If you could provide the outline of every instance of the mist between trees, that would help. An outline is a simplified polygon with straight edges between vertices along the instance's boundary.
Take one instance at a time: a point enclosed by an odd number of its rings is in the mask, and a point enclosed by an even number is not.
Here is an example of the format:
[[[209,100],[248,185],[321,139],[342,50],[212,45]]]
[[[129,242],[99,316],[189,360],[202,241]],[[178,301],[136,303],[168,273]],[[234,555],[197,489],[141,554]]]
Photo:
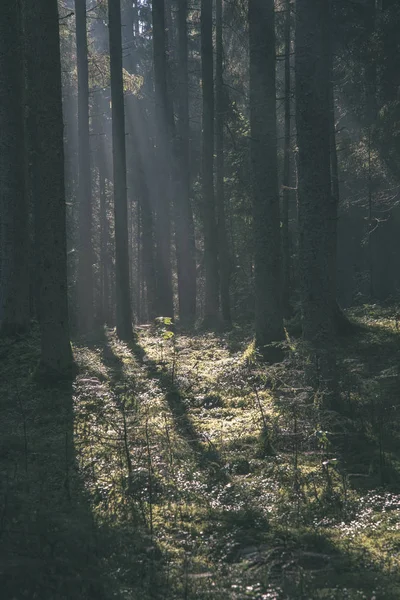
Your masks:
[[[238,407],[233,400],[242,394],[255,416],[261,434],[245,446],[246,473],[229,472],[229,476],[251,475],[251,449],[261,461],[290,454],[291,483],[285,480],[285,501],[296,505],[291,524],[297,535],[307,519],[300,502],[331,506],[341,479],[341,519],[350,519],[349,497],[361,499],[360,490],[350,492],[351,437],[365,448],[372,439],[379,461],[363,457],[369,494],[377,481],[385,492],[398,484],[395,432],[386,448],[382,428],[387,414],[396,414],[398,395],[400,255],[400,94],[400,8],[396,0],[62,0],[1,0],[0,15],[0,331],[4,362],[4,389],[22,414],[25,471],[30,463],[28,392],[43,400],[50,389],[58,390],[67,414],[66,452],[73,456],[74,420],[80,422],[67,389],[78,389],[78,397],[93,393],[95,413],[104,394],[111,394],[123,446],[121,463],[129,481],[117,492],[139,506],[151,543],[150,564],[177,565],[169,598],[212,597],[190,586],[187,562],[153,553],[156,525],[151,438],[154,417],[131,407],[150,391],[134,391],[146,367],[172,421],[164,431],[187,439],[208,485],[225,486],[229,451],[196,430],[198,403],[213,410]],[[360,584],[347,596],[329,570],[332,596],[307,575],[293,587],[280,575],[276,581],[268,570],[273,560],[263,554],[268,573],[258,589],[248,576],[216,582],[221,598],[395,598],[400,589],[382,568],[382,596]],[[131,444],[137,422],[147,454],[147,499],[131,498],[136,465]],[[308,481],[303,464],[308,451],[317,456],[319,483]],[[208,358],[210,339],[216,355],[216,376],[199,365]],[[45,589],[35,580],[16,596],[35,598]],[[7,534],[8,482],[4,490],[0,535]],[[223,386],[223,360],[237,377]],[[295,538],[293,563],[302,563],[296,552],[304,543]],[[330,566],[336,550],[328,547],[323,554]],[[18,370],[18,343],[27,362]],[[204,458],[206,439],[216,456]],[[64,598],[56,583],[50,598]],[[216,484],[210,472],[211,462],[220,475]],[[99,597],[88,586],[82,597]],[[11,462],[1,467],[7,482]],[[293,445],[282,441],[290,429]],[[238,373],[230,362],[237,352]],[[283,483],[275,470],[270,477]]]

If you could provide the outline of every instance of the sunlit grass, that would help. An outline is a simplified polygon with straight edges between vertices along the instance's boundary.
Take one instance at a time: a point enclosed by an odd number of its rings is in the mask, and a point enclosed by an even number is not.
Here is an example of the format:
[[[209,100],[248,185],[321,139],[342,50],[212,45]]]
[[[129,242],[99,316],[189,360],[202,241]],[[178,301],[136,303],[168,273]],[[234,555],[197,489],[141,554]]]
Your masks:
[[[399,358],[399,336],[391,318],[373,307],[368,315],[353,316],[366,327],[339,349],[344,388],[354,424],[348,435],[356,441],[343,451],[328,445],[316,434],[321,418],[311,399],[305,399],[298,380],[299,366],[295,361],[271,369],[245,359],[249,336],[243,336],[243,344],[210,334],[190,336],[177,333],[174,339],[163,340],[151,329],[140,330],[137,344],[131,347],[118,341],[112,329],[91,346],[76,345],[74,349],[79,371],[69,395],[74,417],[72,457],[75,464],[65,489],[65,445],[69,435],[52,397],[59,391],[38,389],[29,376],[38,357],[37,344],[31,340],[22,341],[18,349],[2,341],[4,373],[17,382],[6,412],[4,439],[23,474],[26,466],[32,491],[37,485],[36,457],[47,439],[53,448],[53,458],[42,466],[42,478],[50,468],[54,470],[52,498],[87,506],[80,537],[95,542],[100,562],[97,573],[125,598],[158,598],[167,590],[170,598],[262,599],[266,598],[365,599],[395,599],[399,597],[400,507],[396,489],[399,461],[395,441],[398,419],[397,411],[377,412],[377,400],[384,406],[396,405],[391,386]],[[26,503],[38,504],[26,493],[20,476],[21,510],[26,512]],[[24,428],[18,393],[25,411],[28,443],[24,445]],[[392,490],[367,491],[379,485],[383,476]],[[51,406],[44,429],[40,417],[45,405]],[[385,425],[385,436],[380,450],[379,418]],[[7,458],[0,459],[1,472],[7,472]],[[17,355],[24,370],[18,368]],[[52,503],[45,510],[54,511]]]

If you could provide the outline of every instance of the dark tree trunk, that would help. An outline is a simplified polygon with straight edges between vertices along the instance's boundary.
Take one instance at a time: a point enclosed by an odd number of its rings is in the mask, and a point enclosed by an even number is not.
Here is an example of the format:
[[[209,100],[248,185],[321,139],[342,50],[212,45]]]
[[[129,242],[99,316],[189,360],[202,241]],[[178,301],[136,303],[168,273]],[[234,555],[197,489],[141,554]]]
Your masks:
[[[24,331],[29,328],[30,314],[29,271],[29,230],[27,196],[24,186],[25,175],[24,156],[24,124],[23,100],[24,72],[22,54],[22,40],[20,4],[18,0],[3,0],[0,9],[0,245],[0,334],[11,335]]]
[[[127,191],[125,128],[125,116],[122,65],[122,46],[120,0],[112,0],[108,5],[109,26],[112,115],[113,163],[114,204],[115,226],[115,255],[116,277],[116,325],[118,338],[127,341],[131,341],[133,336],[132,327],[132,317],[130,297],[130,271],[129,267]]]
[[[224,184],[224,134],[225,100],[223,74],[223,0],[216,0],[216,75],[215,98],[216,102],[215,125],[216,159],[216,198],[218,233],[218,248],[220,279],[221,312],[224,323],[230,326],[231,322],[230,297],[230,263],[228,243],[226,228]]]
[[[202,184],[204,231],[205,296],[204,319],[205,326],[210,327],[217,325],[219,318],[219,283],[218,260],[218,245],[213,176],[214,130],[213,49],[212,31],[213,27],[212,14],[212,0],[201,0],[201,67],[202,89]]]
[[[93,267],[94,257],[92,243],[92,202],[89,129],[89,81],[86,13],[86,0],[75,0],[76,36],[78,87],[78,156],[79,168],[78,187],[79,209],[79,242],[77,284],[78,318],[78,327],[81,332],[89,332],[93,327],[94,300],[93,277]]]
[[[330,165],[331,187],[331,194],[333,206],[334,216],[331,223],[334,248],[335,272],[335,295],[336,293],[336,274],[337,252],[337,228],[339,205],[340,196],[339,177],[339,172],[336,141],[335,103],[334,84],[333,59],[333,51],[331,47],[329,49],[329,117],[330,139]],[[335,330],[337,335],[346,335],[351,334],[354,330],[354,324],[348,319],[336,300],[334,310],[334,322]],[[330,11],[332,11],[332,0],[330,0]]]
[[[39,287],[39,304],[41,339],[41,367],[44,372],[59,377],[70,373],[73,362],[69,334],[67,287],[66,226],[64,172],[63,127],[61,77],[59,22],[57,0],[36,0],[35,4],[27,1],[24,5],[24,30],[34,67],[28,82],[29,89],[30,109],[35,117],[35,146],[32,151],[38,156],[35,165],[36,170],[35,225],[35,243],[37,256]]]
[[[99,182],[99,251],[99,287],[98,320],[101,325],[106,324],[111,325],[110,310],[110,296],[109,273],[110,264],[109,251],[110,240],[107,205],[106,163],[105,147],[104,112],[105,99],[101,91],[96,95],[98,99],[95,105],[96,115],[93,126],[97,141],[96,154],[96,159]]]
[[[178,140],[177,154],[178,158],[178,166],[177,173],[180,184],[178,191],[175,213],[177,265],[178,279],[179,314],[182,323],[193,323],[196,315],[196,275],[195,242],[193,216],[190,198],[189,130],[189,102],[188,79],[188,45],[187,22],[187,0],[178,0],[178,84],[177,88],[178,98],[178,122],[177,126]]]
[[[336,204],[331,192],[330,161],[330,16],[329,3],[312,0],[298,0],[296,7],[296,56],[295,61],[296,83],[296,117],[298,152],[299,245],[299,262],[300,266],[303,336],[311,353],[312,375],[313,383],[322,390],[329,392],[327,403],[333,405],[336,386],[335,334],[334,317],[336,304],[335,273],[336,269],[335,256]]]
[[[291,38],[291,0],[286,0],[285,7],[284,43],[285,47],[284,72],[285,91],[284,94],[284,142],[282,208],[282,274],[283,278],[282,287],[282,299],[283,313],[284,317],[288,318],[292,315],[291,298],[291,287],[290,274],[291,270],[290,257],[289,209],[289,205],[291,194],[291,92],[291,79],[290,60]]]
[[[276,347],[270,345],[284,339],[281,287],[281,280],[279,200],[277,165],[276,100],[275,69],[275,41],[274,4],[273,0],[249,0],[250,75],[250,116],[251,138],[250,144],[253,208],[253,220],[255,263],[255,335],[256,347],[266,359],[273,361],[279,359],[282,354]]]
[[[171,222],[170,218],[171,206],[171,168],[172,134],[173,125],[170,119],[169,101],[167,86],[166,39],[165,30],[165,11],[164,0],[152,0],[153,34],[154,76],[157,131],[157,175],[159,184],[156,205],[156,221],[155,225],[156,235],[157,304],[159,316],[173,316],[173,301],[171,251]]]

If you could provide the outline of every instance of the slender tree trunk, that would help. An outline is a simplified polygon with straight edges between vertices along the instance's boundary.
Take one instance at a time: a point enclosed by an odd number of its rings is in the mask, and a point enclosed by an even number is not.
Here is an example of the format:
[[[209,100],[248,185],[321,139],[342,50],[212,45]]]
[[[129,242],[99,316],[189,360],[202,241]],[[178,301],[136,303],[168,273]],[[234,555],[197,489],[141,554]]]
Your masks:
[[[96,160],[98,172],[99,184],[99,222],[100,226],[99,231],[99,247],[100,251],[99,256],[99,285],[100,289],[99,302],[99,321],[103,326],[105,323],[110,324],[110,317],[109,300],[110,296],[109,279],[109,258],[108,254],[109,242],[109,227],[107,209],[106,161],[105,151],[104,110],[105,99],[101,91],[96,96],[98,97],[95,107],[96,116],[94,120],[94,129],[97,137]]]
[[[19,0],[3,0],[0,9],[0,229],[0,334],[11,335],[28,330],[30,317],[29,270],[29,227],[27,197],[24,187],[25,175],[24,152],[24,91],[24,72],[22,54],[21,13]]]
[[[153,34],[154,75],[157,133],[157,165],[159,186],[156,207],[156,236],[157,302],[159,316],[173,316],[173,301],[171,251],[171,179],[172,125],[170,121],[169,101],[167,87],[166,37],[165,32],[165,9],[164,0],[152,0]]]
[[[284,101],[284,151],[283,174],[282,209],[282,272],[283,276],[282,295],[283,314],[286,318],[290,317],[292,312],[290,299],[291,291],[290,270],[291,272],[290,254],[289,213],[289,205],[291,194],[290,187],[291,189],[291,83],[290,60],[291,38],[291,0],[286,0],[285,7],[286,12],[285,16],[284,35],[285,52],[284,71],[285,90]]]
[[[331,195],[333,205],[334,217],[331,222],[334,247],[335,273],[335,281],[334,285],[336,295],[336,272],[337,250],[337,226],[340,196],[339,179],[339,173],[336,140],[334,78],[333,65],[333,50],[330,46],[329,67],[329,100],[330,154]],[[334,310],[334,320],[335,330],[338,335],[346,335],[351,333],[354,329],[353,325],[341,308],[336,299]],[[332,15],[332,0],[329,0],[330,4],[330,10]]]
[[[370,46],[367,51],[368,53],[368,60],[365,72],[366,86],[366,115],[368,143],[368,172],[367,179],[368,211],[367,218],[368,230],[367,234],[368,244],[367,250],[368,254],[369,288],[369,294],[371,299],[375,297],[374,280],[374,266],[375,240],[373,235],[374,225],[374,200],[372,170],[372,155],[373,135],[378,111],[377,104],[377,65],[372,42],[376,27],[376,0],[368,0],[368,11],[369,9],[368,28]]]
[[[78,317],[78,327],[81,332],[89,332],[93,327],[94,300],[93,273],[94,256],[92,244],[92,202],[89,129],[89,81],[86,13],[86,0],[75,0],[76,38],[78,86],[78,150],[79,172],[78,187],[79,209],[79,245],[77,283]]]
[[[148,131],[147,117],[142,105],[142,100],[131,94],[126,99],[128,138],[129,142],[128,146],[127,159],[130,163],[131,186],[134,190],[135,198],[137,202],[137,229],[138,233],[137,246],[138,251],[137,276],[138,286],[136,297],[138,315],[143,315],[143,295],[140,289],[142,279],[145,280],[148,292],[147,303],[147,312],[150,322],[157,316],[157,293],[155,264],[154,260],[155,248],[154,222],[149,190],[146,180],[143,163],[144,157],[148,160],[150,150],[144,145],[148,143],[148,139],[144,139],[143,131]],[[130,49],[125,59],[125,68],[132,74],[136,73],[137,65],[134,36],[138,33],[138,20],[137,6],[129,2],[125,3],[124,18],[122,25],[124,36],[124,43]]]
[[[311,353],[312,381],[318,388],[327,393],[326,404],[333,406],[336,400],[336,375],[334,315],[336,304],[335,274],[336,270],[335,253],[336,244],[334,236],[336,215],[335,201],[331,193],[330,162],[330,14],[329,3],[312,0],[297,0],[296,11],[296,57],[295,61],[296,83],[296,118],[298,151],[299,245],[299,262],[300,266],[303,336]]]
[[[214,138],[214,104],[213,77],[212,0],[201,0],[201,66],[202,88],[202,185],[204,232],[205,295],[204,324],[208,327],[213,327],[218,324],[219,316],[219,282],[218,259],[218,247],[215,200],[214,195],[213,170]]]
[[[221,308],[223,321],[229,326],[231,325],[230,294],[230,263],[228,243],[226,228],[224,184],[224,130],[225,100],[223,74],[223,0],[216,0],[216,84],[215,89],[216,111],[215,115],[216,169],[216,199],[218,231],[218,248],[220,275],[220,286]]]
[[[179,314],[181,322],[188,323],[193,323],[196,315],[196,275],[195,242],[193,216],[190,198],[189,130],[189,102],[188,79],[188,45],[187,22],[187,0],[178,0],[178,75],[179,79],[178,90],[178,148],[177,152],[179,165],[178,176],[180,183],[175,212],[177,265],[178,277]]]
[[[116,291],[116,316],[117,334],[120,339],[127,341],[131,341],[133,336],[132,327],[132,317],[130,297],[130,277],[128,239],[127,183],[126,162],[125,127],[125,116],[122,65],[122,48],[120,0],[112,0],[108,5],[110,49],[110,63],[112,110],[113,167],[115,234]]]
[[[147,297],[146,305],[147,309],[148,320],[153,321],[157,315],[156,278],[156,273],[154,259],[154,221],[151,207],[149,190],[145,179],[145,175],[142,170],[140,174],[140,188],[139,195],[141,223],[142,253],[142,261],[143,277],[146,285]]]
[[[253,208],[253,221],[255,260],[255,335],[256,347],[266,359],[273,361],[281,358],[282,353],[272,344],[284,339],[281,287],[281,261],[278,176],[277,169],[276,95],[275,70],[275,43],[274,0],[249,0],[250,78],[250,116],[251,138],[250,144]]]
[[[36,0],[35,4],[28,2],[24,3],[24,30],[34,67],[31,73],[32,77],[28,81],[29,91],[30,109],[35,116],[35,146],[33,150],[37,157],[35,165],[36,170],[35,225],[35,241],[39,274],[39,304],[41,339],[41,367],[44,372],[57,377],[70,374],[73,362],[69,334],[67,276],[66,235],[66,218],[64,172],[63,127],[59,22],[57,0]]]

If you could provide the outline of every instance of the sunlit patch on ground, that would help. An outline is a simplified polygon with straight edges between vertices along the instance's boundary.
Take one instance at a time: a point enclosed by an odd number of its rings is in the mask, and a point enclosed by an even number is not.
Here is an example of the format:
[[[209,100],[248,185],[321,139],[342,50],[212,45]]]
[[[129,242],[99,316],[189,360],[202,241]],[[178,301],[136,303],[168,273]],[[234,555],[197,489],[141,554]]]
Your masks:
[[[301,365],[295,355],[283,365],[269,369],[245,358],[248,336],[240,349],[228,339],[208,334],[189,336],[178,333],[166,340],[153,328],[140,329],[137,343],[129,346],[117,340],[113,331],[106,331],[104,338],[88,346],[75,346],[75,354],[80,370],[70,390],[39,390],[28,377],[38,353],[34,341],[21,341],[18,351],[2,342],[4,365],[3,392],[9,391],[5,403],[0,466],[4,482],[1,499],[3,535],[11,541],[18,565],[21,540],[12,531],[26,528],[35,535],[36,529],[26,525],[34,516],[40,498],[45,525],[42,537],[48,545],[65,522],[61,545],[54,546],[54,564],[60,580],[68,579],[70,570],[81,569],[82,553],[95,557],[81,573],[87,589],[92,577],[102,584],[104,597],[139,598],[292,599],[397,599],[400,595],[400,502],[398,492],[398,412],[395,397],[400,345],[397,330],[374,315],[375,323],[361,317],[366,328],[339,350],[344,393],[343,425],[346,433],[335,447],[331,433],[321,429],[321,415],[299,377]],[[26,590],[39,590],[45,598],[44,565],[39,583],[33,567],[26,583]],[[27,372],[17,377],[11,395],[9,381],[17,371],[17,353]],[[50,490],[45,500],[37,486],[39,482]],[[81,552],[74,556],[75,539],[80,539]],[[71,597],[73,584],[64,585]]]

